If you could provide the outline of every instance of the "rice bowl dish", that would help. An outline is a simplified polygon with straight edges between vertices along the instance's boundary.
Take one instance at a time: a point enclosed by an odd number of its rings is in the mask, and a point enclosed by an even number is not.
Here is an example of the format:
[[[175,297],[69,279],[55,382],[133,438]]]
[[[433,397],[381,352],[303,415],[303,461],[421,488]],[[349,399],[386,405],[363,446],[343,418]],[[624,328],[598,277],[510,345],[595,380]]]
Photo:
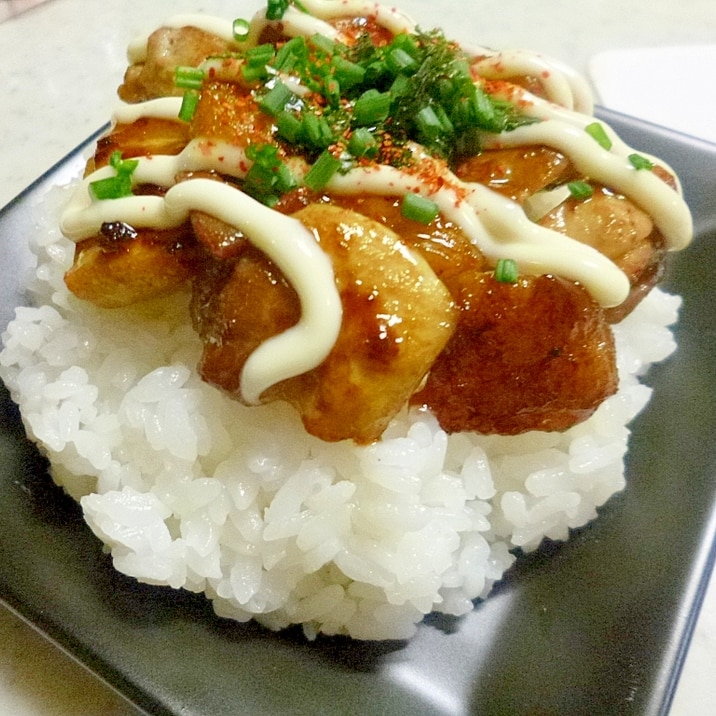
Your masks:
[[[407,405],[392,417],[380,440],[361,445],[348,440],[329,442],[308,434],[295,410],[282,401],[249,407],[219,392],[196,374],[203,344],[185,317],[192,296],[185,290],[120,308],[104,309],[72,296],[63,278],[74,262],[75,243],[60,233],[57,217],[68,198],[59,191],[56,212],[48,209],[43,230],[30,239],[39,262],[31,286],[35,307],[20,308],[3,337],[2,377],[20,407],[27,431],[51,460],[53,479],[79,501],[91,530],[108,546],[116,569],[145,582],[206,593],[218,615],[241,621],[254,619],[274,630],[301,623],[307,636],[345,634],[358,639],[408,639],[424,616],[433,610],[459,616],[471,610],[475,599],[484,598],[513,562],[515,549],[532,550],[545,538],[561,540],[597,516],[597,509],[625,486],[624,461],[629,434],[627,425],[648,401],[650,391],[638,379],[676,348],[668,327],[676,321],[679,299],[654,288],[627,317],[613,326],[619,381],[618,392],[604,400],[591,417],[566,430],[503,435],[445,431],[428,408]]]

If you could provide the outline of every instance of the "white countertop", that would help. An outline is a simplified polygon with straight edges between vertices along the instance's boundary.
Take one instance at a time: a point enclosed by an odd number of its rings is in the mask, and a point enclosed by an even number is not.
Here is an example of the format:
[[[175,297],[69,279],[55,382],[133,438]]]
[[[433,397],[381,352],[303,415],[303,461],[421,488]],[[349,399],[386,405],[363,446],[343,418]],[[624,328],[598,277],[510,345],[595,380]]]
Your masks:
[[[176,12],[201,11],[233,17],[238,4],[213,0],[131,0],[110,4],[81,0],[53,0],[0,23],[0,84],[3,100],[0,115],[0,207],[107,121],[114,104],[114,90],[125,69],[124,49],[131,38]],[[496,48],[525,47],[551,54],[585,73],[591,68],[605,105],[716,141],[713,112],[701,111],[710,120],[696,126],[680,113],[672,94],[680,88],[668,82],[668,72],[678,68],[683,81],[689,61],[709,62],[710,72],[697,72],[699,82],[716,70],[714,43],[716,7],[712,0],[691,0],[686,13],[684,3],[674,0],[604,0],[589,3],[570,0],[481,0],[475,14],[481,18],[472,37],[465,32],[465,4],[456,0],[403,0],[399,5],[427,26],[442,25],[450,36]],[[0,713],[15,716],[122,716],[135,713],[133,708],[31,628],[0,606]],[[716,713],[716,679],[712,678],[716,655],[716,579],[712,583],[696,629],[670,716]],[[662,107],[649,105],[654,95],[639,91],[648,75],[646,61],[658,63],[666,93]],[[0,0],[0,19],[19,10],[24,0]],[[702,92],[690,98],[691,113],[700,114],[695,104]],[[246,14],[259,7],[259,0],[248,0]]]

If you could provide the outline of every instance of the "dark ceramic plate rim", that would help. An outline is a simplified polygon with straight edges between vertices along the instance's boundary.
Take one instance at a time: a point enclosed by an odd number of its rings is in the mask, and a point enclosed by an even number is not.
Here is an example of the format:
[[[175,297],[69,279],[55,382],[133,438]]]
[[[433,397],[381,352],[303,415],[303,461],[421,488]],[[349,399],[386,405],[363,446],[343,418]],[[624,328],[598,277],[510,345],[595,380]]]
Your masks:
[[[238,707],[245,713],[414,713],[459,714],[546,713],[555,714],[620,713],[667,714],[715,559],[714,450],[705,438],[716,422],[716,410],[705,401],[684,425],[697,430],[688,452],[663,425],[664,414],[692,406],[705,387],[713,392],[714,361],[706,349],[716,333],[702,289],[716,261],[708,236],[716,231],[716,215],[707,197],[716,195],[716,173],[706,169],[716,163],[716,146],[602,109],[599,113],[634,147],[663,157],[678,171],[695,216],[697,240],[692,251],[675,259],[665,285],[685,295],[685,313],[677,331],[682,346],[676,356],[649,374],[657,391],[647,411],[636,420],[628,462],[629,488],[602,508],[599,521],[577,532],[567,544],[550,544],[522,558],[492,595],[463,620],[428,618],[411,643],[353,643],[344,639],[323,639],[307,645],[295,630],[273,635],[253,625],[228,624],[214,617],[202,597],[138,584],[114,572],[71,501],[49,483],[43,459],[25,439],[17,411],[3,389],[0,446],[0,524],[4,537],[0,544],[0,600],[142,710],[156,714],[219,714]],[[95,134],[0,211],[0,234],[10,238],[0,244],[0,259],[13,276],[0,287],[0,325],[4,328],[15,305],[21,303],[20,274],[26,257],[16,236],[30,230],[44,190],[74,171]],[[660,475],[672,462],[684,468],[691,490],[675,490]],[[652,541],[632,540],[624,555],[618,549],[640,527]],[[643,484],[648,477],[661,487],[658,497]],[[649,544],[660,544],[661,555],[651,555]],[[668,537],[678,534],[675,549]]]

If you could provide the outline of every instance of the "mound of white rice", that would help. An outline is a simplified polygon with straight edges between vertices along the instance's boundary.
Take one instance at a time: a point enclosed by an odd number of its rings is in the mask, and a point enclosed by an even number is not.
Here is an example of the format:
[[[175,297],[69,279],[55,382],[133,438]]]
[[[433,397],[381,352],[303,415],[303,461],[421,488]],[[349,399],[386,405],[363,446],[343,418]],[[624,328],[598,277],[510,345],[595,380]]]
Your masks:
[[[273,629],[301,623],[306,634],[346,634],[359,639],[409,638],[424,615],[434,610],[454,615],[466,614],[514,561],[513,548],[534,549],[544,538],[561,539],[596,516],[596,508],[625,486],[623,459],[629,435],[626,425],[647,403],[651,391],[637,380],[652,363],[663,359],[676,348],[668,326],[676,320],[680,299],[655,290],[616,331],[621,388],[590,420],[564,433],[531,433],[517,437],[444,434],[429,413],[413,410],[396,419],[381,442],[367,447],[324,443],[306,434],[295,414],[283,404],[247,409],[201,382],[194,370],[201,346],[187,319],[187,295],[124,310],[99,310],[68,295],[62,276],[72,262],[74,246],[56,230],[57,212],[45,204],[47,219],[30,240],[39,260],[31,285],[35,307],[21,307],[3,335],[0,374],[21,410],[27,431],[51,460],[53,478],[81,503],[88,525],[110,550],[115,568],[144,582],[206,592],[218,614],[244,622],[252,618]]]

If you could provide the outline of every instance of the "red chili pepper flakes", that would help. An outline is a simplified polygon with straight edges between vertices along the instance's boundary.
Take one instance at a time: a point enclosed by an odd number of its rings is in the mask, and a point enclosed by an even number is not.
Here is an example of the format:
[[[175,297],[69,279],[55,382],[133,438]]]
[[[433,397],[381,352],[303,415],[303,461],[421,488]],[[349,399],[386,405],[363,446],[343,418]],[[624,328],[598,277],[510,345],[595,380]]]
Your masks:
[[[423,186],[427,188],[430,194],[434,194],[444,189],[451,190],[456,197],[456,205],[460,204],[468,195],[468,190],[461,184],[449,180],[450,173],[447,164],[442,160],[435,158],[423,158],[421,161],[410,167],[405,168],[405,172],[417,177]]]

